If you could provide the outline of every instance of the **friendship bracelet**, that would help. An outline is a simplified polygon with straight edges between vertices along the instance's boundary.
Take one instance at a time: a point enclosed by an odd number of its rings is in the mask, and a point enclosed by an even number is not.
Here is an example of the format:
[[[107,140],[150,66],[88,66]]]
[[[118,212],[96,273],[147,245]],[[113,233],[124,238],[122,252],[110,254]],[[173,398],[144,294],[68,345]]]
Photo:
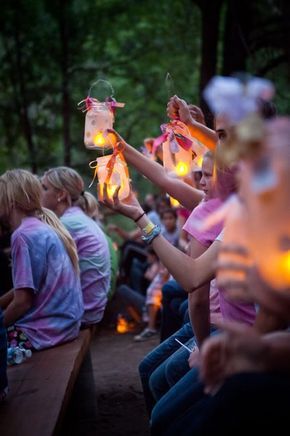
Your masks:
[[[140,216],[135,219],[134,220],[135,224],[136,223],[145,215],[145,212],[143,212],[143,213],[139,215]]]
[[[142,229],[142,233],[143,232],[145,236],[150,234],[153,230],[155,226],[151,221]]]
[[[146,234],[141,237],[143,241],[144,242],[148,245],[151,244],[154,239],[161,234],[161,230],[159,226],[158,225],[154,225],[154,226],[150,233],[148,234]]]

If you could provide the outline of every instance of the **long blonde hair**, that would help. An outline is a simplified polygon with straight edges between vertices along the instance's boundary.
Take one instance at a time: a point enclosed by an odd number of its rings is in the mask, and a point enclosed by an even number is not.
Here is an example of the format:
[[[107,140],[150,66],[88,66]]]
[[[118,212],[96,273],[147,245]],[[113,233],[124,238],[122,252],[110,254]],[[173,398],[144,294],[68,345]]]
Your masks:
[[[82,178],[79,173],[75,170],[71,168],[63,166],[60,166],[47,170],[44,175],[47,179],[50,184],[56,189],[66,191],[67,195],[67,201],[70,206],[77,206],[81,208],[85,213],[88,213],[88,200],[88,193],[84,191],[84,182]]]
[[[35,216],[53,228],[62,241],[76,271],[79,271],[78,261],[78,257],[75,243],[70,234],[63,225],[54,213],[45,208],[41,207],[41,196],[42,190],[40,182],[37,177],[30,173],[29,171],[21,169],[13,169],[5,172],[0,178],[0,201],[2,213],[8,220],[12,213],[13,209],[18,209],[27,216]]]

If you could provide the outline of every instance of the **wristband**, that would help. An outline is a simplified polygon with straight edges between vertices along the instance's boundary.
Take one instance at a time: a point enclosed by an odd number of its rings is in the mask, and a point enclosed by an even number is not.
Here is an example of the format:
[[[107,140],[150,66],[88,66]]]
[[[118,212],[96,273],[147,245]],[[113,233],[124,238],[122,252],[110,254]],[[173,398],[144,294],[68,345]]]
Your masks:
[[[145,212],[141,213],[136,219],[134,219],[135,224],[136,223],[145,215]]]
[[[148,245],[152,243],[153,239],[159,235],[160,235],[161,231],[161,228],[157,225],[152,224],[150,222],[143,230],[145,234],[141,237],[143,241],[144,242]],[[151,229],[149,233],[145,233],[145,231],[144,231],[149,225],[149,224],[151,225],[150,227]],[[151,226],[153,225],[153,229]]]
[[[153,230],[155,226],[153,222],[152,224],[151,220],[142,230],[142,231],[145,236],[150,234]]]

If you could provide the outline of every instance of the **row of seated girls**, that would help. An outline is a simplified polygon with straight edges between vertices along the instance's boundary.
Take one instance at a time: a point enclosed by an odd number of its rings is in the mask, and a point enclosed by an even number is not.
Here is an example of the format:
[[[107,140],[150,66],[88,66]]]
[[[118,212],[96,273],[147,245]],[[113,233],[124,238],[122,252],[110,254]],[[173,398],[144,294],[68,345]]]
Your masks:
[[[7,329],[8,346],[20,346],[27,349],[41,350],[69,341],[77,337],[80,329],[100,322],[104,313],[110,288],[111,270],[110,251],[107,239],[98,224],[88,216],[90,201],[89,193],[84,192],[84,182],[78,173],[71,168],[57,167],[46,172],[40,180],[34,175],[23,169],[9,170],[0,177],[0,227],[11,231],[11,252],[13,288],[0,297],[0,305],[2,325]]]

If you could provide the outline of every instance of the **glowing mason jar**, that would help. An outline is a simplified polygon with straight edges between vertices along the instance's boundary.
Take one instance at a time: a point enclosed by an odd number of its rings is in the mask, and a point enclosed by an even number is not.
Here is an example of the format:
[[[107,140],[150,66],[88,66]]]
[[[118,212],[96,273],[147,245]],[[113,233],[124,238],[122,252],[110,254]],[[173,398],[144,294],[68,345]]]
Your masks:
[[[94,102],[90,109],[86,112],[85,125],[84,141],[86,148],[91,149],[97,149],[102,150],[110,148],[113,148],[116,143],[116,139],[115,135],[111,133],[107,133],[107,130],[113,128],[114,119],[114,115],[108,104],[104,102]]]
[[[290,119],[282,119],[273,122],[268,126],[263,153],[253,161],[245,162],[242,171],[242,178],[241,182],[248,190],[245,200],[249,216],[249,226],[251,250],[255,261],[262,277],[268,284],[278,291],[290,288],[290,167]]]
[[[192,152],[190,148],[190,150],[186,150],[175,142],[173,146],[172,141],[166,140],[163,144],[163,165],[165,169],[169,172],[173,172],[180,177],[184,177],[190,173],[192,164]]]
[[[107,183],[107,190],[108,196],[111,200],[116,190],[119,186],[121,187],[118,196],[120,200],[122,200],[128,197],[130,193],[129,176],[128,168],[126,162],[121,158],[117,154],[110,178],[108,179],[109,172],[108,163],[112,157],[112,155],[108,155],[97,158],[97,166],[98,188],[98,197],[101,202],[103,200],[104,184]]]

